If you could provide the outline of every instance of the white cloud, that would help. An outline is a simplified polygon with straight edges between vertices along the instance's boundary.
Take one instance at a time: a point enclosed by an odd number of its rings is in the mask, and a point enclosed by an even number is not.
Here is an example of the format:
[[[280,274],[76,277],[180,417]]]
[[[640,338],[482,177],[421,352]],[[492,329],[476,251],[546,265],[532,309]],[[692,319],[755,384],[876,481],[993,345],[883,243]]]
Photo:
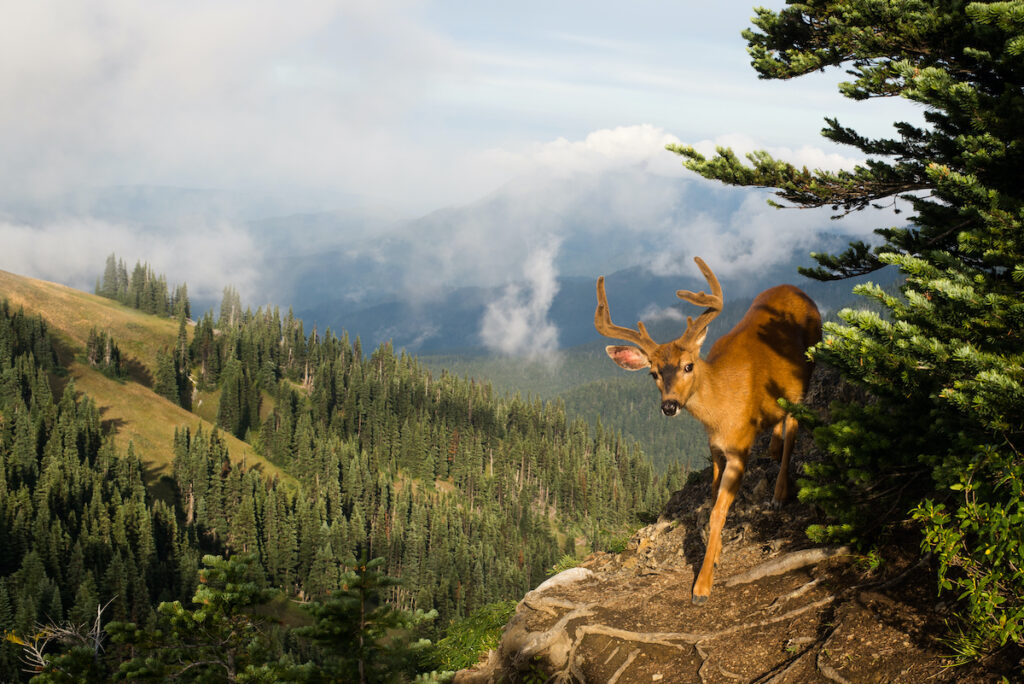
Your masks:
[[[656,321],[660,320],[673,321],[685,321],[687,316],[680,309],[671,307],[660,307],[652,303],[642,310],[639,316],[640,319],[646,321]]]
[[[481,322],[480,337],[487,349],[506,355],[523,356],[540,360],[552,360],[558,347],[558,328],[547,319],[548,312],[558,290],[557,273],[554,262],[558,247],[557,241],[552,241],[534,250],[523,265],[522,277],[525,282],[508,285],[501,299],[488,305]]]
[[[9,195],[48,195],[79,186],[145,184],[274,190],[291,189],[382,193],[408,140],[393,132],[431,87],[433,76],[459,71],[459,57],[444,37],[417,21],[414,1],[342,2],[335,0],[297,0],[285,6],[274,0],[245,2],[153,2],[144,6],[122,0],[22,3],[5,11],[0,30],[0,91],[5,94],[0,113],[0,146],[6,151],[0,184]]]
[[[141,5],[129,0],[49,0],[11,5],[0,24],[0,149],[4,149],[0,194],[48,196],[87,185],[159,185],[212,188],[305,198],[305,210],[336,208],[354,193],[426,210],[472,200],[538,163],[553,167],[600,165],[631,150],[650,149],[651,158],[633,157],[660,173],[680,172],[673,157],[658,152],[673,132],[690,139],[721,130],[770,131],[802,154],[798,141],[817,137],[821,110],[845,115],[847,102],[836,94],[834,84],[763,84],[748,66],[739,33],[750,12],[724,2],[713,7],[606,4],[552,7],[550,3],[429,3],[418,0],[250,0],[158,0]]]
[[[225,285],[233,284],[248,303],[270,294],[262,291],[258,262],[259,250],[245,232],[231,225],[193,226],[158,233],[140,231],[139,227],[88,219],[67,219],[36,226],[0,221],[0,268],[19,274],[62,283],[91,292],[109,254],[114,251],[131,268],[136,260],[149,263],[155,271],[168,277],[169,285],[187,283],[191,299],[218,300]]]
[[[684,168],[677,156],[665,150],[665,145],[679,140],[656,125],[645,124],[596,130],[577,140],[562,138],[542,143],[491,150],[492,166],[518,178],[494,194],[465,208],[442,212],[414,225],[408,236],[410,247],[403,255],[377,254],[384,259],[402,259],[401,285],[410,300],[429,301],[447,288],[463,285],[499,286],[519,277],[518,270],[540,244],[553,237],[563,245],[556,258],[562,275],[590,276],[642,264],[657,274],[698,273],[691,267],[693,254],[714,260],[725,273],[766,267],[790,258],[795,248],[815,249],[821,233],[838,231],[863,236],[887,219],[876,212],[859,213],[839,222],[831,222],[829,210],[777,210],[765,203],[770,192],[735,188],[704,180]],[[759,146],[750,139],[734,136],[715,141],[743,149],[755,149]],[[823,151],[803,150],[803,159],[830,158]]]
[[[828,207],[810,210],[798,209],[777,209],[765,203],[770,193],[766,191],[747,195],[739,208],[723,219],[701,214],[675,224],[664,231],[660,239],[663,249],[646,265],[656,275],[686,274],[699,276],[699,271],[692,261],[692,256],[700,256],[720,275],[759,271],[789,259],[796,250],[813,251],[819,246],[824,233],[841,230],[843,234],[868,239],[875,229],[887,225],[899,225],[903,222],[890,211],[874,210],[854,213],[837,222],[831,220],[832,211]]]
[[[581,140],[572,141],[562,137],[543,143],[535,143],[516,149],[490,149],[483,152],[483,158],[506,169],[506,173],[520,176],[539,172],[560,175],[579,173],[597,173],[622,167],[636,167],[656,174],[679,176],[683,174],[679,160],[665,150],[665,145],[680,142],[677,137],[654,125],[646,123],[593,131]]]

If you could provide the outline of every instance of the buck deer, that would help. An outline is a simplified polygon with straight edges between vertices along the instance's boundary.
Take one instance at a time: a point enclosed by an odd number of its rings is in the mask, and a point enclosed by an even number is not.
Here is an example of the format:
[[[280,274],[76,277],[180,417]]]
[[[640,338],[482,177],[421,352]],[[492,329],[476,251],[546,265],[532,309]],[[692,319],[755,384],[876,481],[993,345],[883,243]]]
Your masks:
[[[813,367],[805,355],[808,348],[821,340],[821,319],[815,303],[795,286],[782,285],[768,289],[756,297],[740,322],[713,345],[705,360],[698,356],[710,323],[723,308],[722,290],[716,276],[699,256],[694,259],[710,286],[711,294],[679,290],[677,297],[707,309],[695,320],[688,316],[686,329],[682,336],[664,344],[654,342],[642,321],[636,330],[612,324],[602,275],[597,281],[596,331],[607,337],[631,342],[639,346],[608,346],[605,351],[620,367],[632,371],[649,369],[661,393],[663,414],[672,417],[683,407],[703,424],[708,435],[713,467],[712,493],[715,499],[709,523],[709,533],[704,559],[692,591],[692,603],[700,605],[707,601],[713,581],[713,572],[721,551],[721,532],[730,507],[738,491],[752,445],[758,433],[774,425],[768,454],[781,463],[773,495],[773,506],[778,506],[788,497],[788,467],[798,422],[777,404],[779,397],[795,403],[803,399]]]

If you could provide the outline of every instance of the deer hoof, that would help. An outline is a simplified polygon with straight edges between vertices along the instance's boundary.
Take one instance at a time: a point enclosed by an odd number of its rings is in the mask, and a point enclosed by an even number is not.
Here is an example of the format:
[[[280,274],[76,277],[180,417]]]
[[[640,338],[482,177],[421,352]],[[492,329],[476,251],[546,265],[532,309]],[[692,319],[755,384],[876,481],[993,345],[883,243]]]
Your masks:
[[[770,509],[775,511],[779,510],[783,507],[784,503],[782,500],[776,499],[774,497],[770,500],[769,505]]]
[[[691,601],[693,605],[700,606],[704,605],[708,600],[709,596],[705,595],[699,595],[693,594]]]

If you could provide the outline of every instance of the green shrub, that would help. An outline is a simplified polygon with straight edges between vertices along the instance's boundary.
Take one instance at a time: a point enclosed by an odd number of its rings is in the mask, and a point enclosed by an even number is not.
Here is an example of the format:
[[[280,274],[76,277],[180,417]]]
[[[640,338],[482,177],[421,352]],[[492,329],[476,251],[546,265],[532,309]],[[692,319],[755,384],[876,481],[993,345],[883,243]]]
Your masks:
[[[467,668],[475,664],[484,653],[498,646],[503,628],[515,613],[517,602],[512,600],[488,604],[478,609],[465,618],[452,623],[447,632],[430,650],[426,659],[426,666],[443,671],[455,671]]]

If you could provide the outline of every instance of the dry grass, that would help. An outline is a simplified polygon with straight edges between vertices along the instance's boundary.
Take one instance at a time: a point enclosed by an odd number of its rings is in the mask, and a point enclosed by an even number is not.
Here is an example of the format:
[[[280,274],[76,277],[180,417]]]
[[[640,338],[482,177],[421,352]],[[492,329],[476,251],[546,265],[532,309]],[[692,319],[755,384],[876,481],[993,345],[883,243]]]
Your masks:
[[[179,325],[172,319],[153,316],[124,306],[117,302],[54,283],[16,275],[0,270],[0,297],[7,298],[14,306],[22,306],[28,312],[41,314],[59,339],[75,353],[83,353],[91,328],[112,332],[123,355],[138,362],[152,373],[156,366],[156,355],[161,348],[173,348]]]
[[[29,313],[42,315],[58,343],[61,362],[67,368],[77,390],[90,396],[99,408],[104,427],[111,434],[119,448],[127,449],[129,442],[146,467],[147,483],[153,485],[164,475],[169,475],[173,456],[173,436],[176,428],[187,427],[194,431],[200,428],[208,432],[215,428],[210,421],[187,411],[157,395],[138,380],[150,384],[156,367],[156,354],[163,348],[173,347],[179,327],[175,320],[152,316],[124,306],[116,302],[57,284],[16,275],[0,270],[0,296]],[[131,380],[122,383],[109,378],[76,359],[83,355],[89,332],[93,327],[110,332],[131,367]],[[232,461],[258,468],[267,475],[290,479],[283,471],[256,454],[249,444],[223,433]]]

